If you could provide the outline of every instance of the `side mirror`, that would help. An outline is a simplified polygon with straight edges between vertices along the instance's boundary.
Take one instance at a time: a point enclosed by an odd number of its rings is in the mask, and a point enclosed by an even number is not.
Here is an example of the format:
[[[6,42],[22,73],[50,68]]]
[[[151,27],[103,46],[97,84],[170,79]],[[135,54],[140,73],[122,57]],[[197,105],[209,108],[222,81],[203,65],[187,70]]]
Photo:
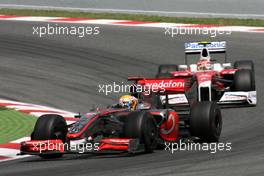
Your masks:
[[[78,114],[73,117],[77,118],[81,118],[81,116],[82,116],[80,112]]]
[[[231,66],[232,68],[231,63],[224,63],[222,64],[223,68],[231,68]]]
[[[179,67],[179,70],[187,70],[188,68],[188,66],[186,65],[179,65],[178,69]]]
[[[195,64],[191,64],[190,67],[190,71],[193,72],[197,72],[197,65]]]

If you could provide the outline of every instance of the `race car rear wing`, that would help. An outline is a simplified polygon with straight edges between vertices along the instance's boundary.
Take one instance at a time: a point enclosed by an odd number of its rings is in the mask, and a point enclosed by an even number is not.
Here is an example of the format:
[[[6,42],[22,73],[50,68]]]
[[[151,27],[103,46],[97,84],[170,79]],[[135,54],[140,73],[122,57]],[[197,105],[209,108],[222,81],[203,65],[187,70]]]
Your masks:
[[[130,91],[131,95],[132,95],[140,99],[144,99],[144,101],[149,101],[153,103],[153,99],[156,104],[157,105],[153,105],[159,107],[162,105],[161,100],[161,96],[165,97],[165,104],[164,104],[166,108],[169,108],[169,95],[174,94],[184,94],[185,90],[185,79],[179,78],[153,78],[133,77],[129,77],[128,80],[130,81],[134,81],[133,87],[136,87],[136,90],[134,90]]]
[[[195,42],[185,43],[185,63],[187,66],[187,56],[190,55],[196,54],[200,54],[203,48],[207,48],[210,53],[224,53],[225,55],[225,62],[227,62],[226,47],[226,41],[219,41],[215,42]]]
[[[134,82],[133,86],[138,86],[148,91],[145,92],[149,93],[150,97],[154,97],[160,98],[161,96],[165,97],[165,106],[168,107],[174,107],[178,106],[174,104],[169,104],[169,96],[174,95],[185,95],[189,104],[188,106],[192,104],[196,101],[197,101],[197,94],[196,96],[197,91],[197,87],[194,87],[198,84],[195,84],[191,83],[190,78],[177,78],[179,77],[171,78],[154,78],[134,77],[130,77],[129,76],[128,81],[132,81]],[[131,95],[136,96],[134,97],[142,98],[142,93],[145,94],[144,92],[136,91],[130,91]]]

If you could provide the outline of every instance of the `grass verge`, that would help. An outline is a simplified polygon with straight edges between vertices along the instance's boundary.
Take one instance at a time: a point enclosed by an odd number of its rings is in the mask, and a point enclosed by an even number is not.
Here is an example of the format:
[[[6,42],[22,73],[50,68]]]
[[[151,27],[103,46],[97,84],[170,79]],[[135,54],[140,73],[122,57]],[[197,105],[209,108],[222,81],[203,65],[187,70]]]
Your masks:
[[[113,13],[94,13],[82,12],[70,11],[48,10],[41,10],[19,9],[0,9],[0,14],[10,15],[27,16],[41,16],[64,17],[86,18],[105,19],[109,19],[132,20],[140,21],[155,22],[166,22],[177,23],[200,24],[212,24],[230,26],[264,26],[264,20],[258,19],[240,19],[218,18],[194,18],[176,17],[154,16],[144,15],[140,15]]]
[[[36,121],[36,118],[30,115],[29,115],[19,112],[1,107],[0,110],[0,144],[3,143],[7,143],[7,142],[15,140],[30,135],[33,129],[34,125]]]

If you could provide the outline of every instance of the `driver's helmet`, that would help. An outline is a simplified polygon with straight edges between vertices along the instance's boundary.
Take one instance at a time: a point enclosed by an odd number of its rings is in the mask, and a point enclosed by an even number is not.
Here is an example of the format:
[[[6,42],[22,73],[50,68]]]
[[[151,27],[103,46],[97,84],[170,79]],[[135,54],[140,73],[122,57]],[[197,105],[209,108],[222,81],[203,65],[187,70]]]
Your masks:
[[[211,61],[209,50],[207,48],[203,48],[201,52],[200,58],[198,62],[197,63],[197,69],[198,71],[209,70],[211,69],[211,64],[210,59]]]
[[[210,70],[211,68],[211,62],[207,59],[200,59],[197,63],[197,70],[199,71]]]
[[[133,96],[129,95],[124,95],[120,97],[119,101],[119,105],[124,108],[127,108],[131,110],[135,110],[136,108],[138,103],[138,99]]]

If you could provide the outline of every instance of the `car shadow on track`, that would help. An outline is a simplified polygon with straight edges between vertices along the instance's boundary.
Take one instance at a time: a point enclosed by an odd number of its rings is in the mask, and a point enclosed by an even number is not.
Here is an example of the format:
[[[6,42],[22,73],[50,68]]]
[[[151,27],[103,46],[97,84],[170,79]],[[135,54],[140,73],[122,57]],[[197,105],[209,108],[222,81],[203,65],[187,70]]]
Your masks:
[[[63,158],[51,159],[45,159],[37,156],[33,156],[25,159],[20,161],[23,162],[47,162],[54,161],[58,162],[63,161],[75,160],[88,159],[98,159],[115,158],[132,157],[138,156],[141,155],[147,155],[151,153],[142,153],[130,154],[125,152],[123,153],[118,152],[120,153],[109,153],[91,154],[67,154],[62,157]]]

